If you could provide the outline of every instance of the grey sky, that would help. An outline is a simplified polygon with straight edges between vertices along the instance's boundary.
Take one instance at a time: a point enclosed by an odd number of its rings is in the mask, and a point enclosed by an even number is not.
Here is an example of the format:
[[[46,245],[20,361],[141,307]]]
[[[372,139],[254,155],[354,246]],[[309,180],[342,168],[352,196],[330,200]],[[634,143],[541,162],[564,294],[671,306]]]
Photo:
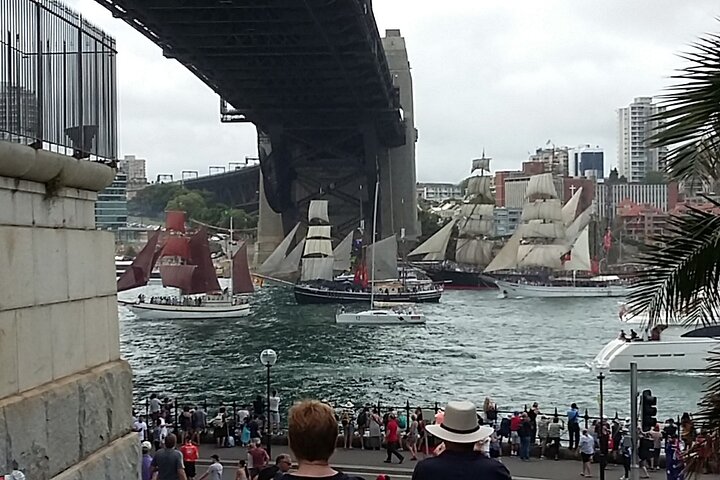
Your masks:
[[[676,56],[702,33],[720,31],[720,6],[714,0],[609,0],[597,1],[575,0],[481,1],[373,0],[379,29],[400,28],[407,42],[415,89],[416,125],[420,133],[416,151],[419,181],[460,181],[468,172],[471,159],[483,151],[495,159],[492,170],[518,168],[529,152],[551,140],[557,145],[596,144],[606,148],[606,170],[616,163],[616,108],[628,104],[634,97],[656,95],[670,83],[669,77],[683,62]],[[222,165],[256,155],[254,127],[219,123],[218,97],[175,61],[163,58],[160,49],[92,0],[66,0],[70,5],[118,39],[118,80],[120,100],[120,153],[148,158],[148,173],[152,180],[158,172],[179,175],[182,170],[196,170],[206,174],[209,165]]]

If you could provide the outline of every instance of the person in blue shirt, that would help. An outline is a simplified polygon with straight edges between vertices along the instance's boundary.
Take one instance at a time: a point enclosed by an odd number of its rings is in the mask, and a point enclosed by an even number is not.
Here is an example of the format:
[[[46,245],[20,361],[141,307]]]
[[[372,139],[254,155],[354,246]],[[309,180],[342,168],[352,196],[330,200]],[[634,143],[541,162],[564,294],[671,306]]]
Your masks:
[[[580,413],[576,403],[572,403],[570,408],[567,413],[568,421],[569,449],[573,450],[579,446],[580,436],[580,429],[579,425],[580,417]]]
[[[481,451],[475,451],[476,444],[487,441],[494,430],[492,427],[479,425],[476,406],[470,402],[464,401],[451,401],[447,405],[442,423],[426,426],[427,432],[443,441],[439,449],[441,453],[437,456],[420,461],[414,468],[412,480],[455,480],[460,479],[511,480],[511,476],[507,468],[499,461],[486,455]]]

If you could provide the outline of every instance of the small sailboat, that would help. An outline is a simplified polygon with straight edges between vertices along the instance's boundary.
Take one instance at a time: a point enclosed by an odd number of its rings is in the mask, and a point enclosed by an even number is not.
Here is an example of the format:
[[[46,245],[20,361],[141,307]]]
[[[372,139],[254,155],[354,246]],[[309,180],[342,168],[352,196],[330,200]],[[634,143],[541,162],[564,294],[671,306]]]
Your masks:
[[[160,258],[166,257],[172,258],[172,263],[161,264],[159,268],[164,287],[174,287],[180,289],[180,295],[174,296],[152,297],[148,302],[145,295],[141,294],[136,302],[118,302],[127,307],[140,318],[157,319],[193,319],[236,318],[250,314],[250,305],[246,297],[241,295],[254,292],[253,281],[248,268],[247,248],[244,243],[232,257],[232,270],[229,287],[224,291],[220,287],[210,254],[207,231],[202,227],[190,236],[185,233],[184,222],[184,212],[168,212],[166,235],[165,240],[161,243],[159,230],[152,234],[148,242],[124,274],[118,280],[118,292],[146,285],[150,277],[150,273]]]
[[[375,292],[376,254],[377,248],[372,248],[370,253],[371,261],[371,276],[370,283],[371,287],[370,302],[370,310],[353,313],[345,312],[343,307],[336,315],[336,323],[341,324],[374,325],[417,324],[421,324],[425,323],[425,318],[423,314],[410,307],[399,306],[393,309],[383,309],[375,308]],[[379,185],[378,181],[375,188],[373,231],[373,239],[376,235],[377,216]],[[396,256],[393,258],[396,264]],[[385,266],[381,263],[380,267]]]

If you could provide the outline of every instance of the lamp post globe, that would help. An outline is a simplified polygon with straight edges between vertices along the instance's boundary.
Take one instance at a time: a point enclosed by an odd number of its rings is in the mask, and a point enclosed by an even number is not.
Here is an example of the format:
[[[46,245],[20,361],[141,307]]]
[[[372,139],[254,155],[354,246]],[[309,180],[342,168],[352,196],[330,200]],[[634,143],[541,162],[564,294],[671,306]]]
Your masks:
[[[260,360],[263,365],[267,367],[271,367],[276,363],[277,359],[277,354],[274,350],[270,349],[266,349],[261,352],[260,356]]]
[[[266,380],[267,378],[267,389],[266,406],[264,426],[265,427],[266,447],[268,455],[272,457],[271,446],[271,437],[270,414],[270,396],[271,380],[270,373],[271,367],[277,362],[277,353],[271,349],[264,349],[260,355],[260,362],[266,367],[267,373]]]

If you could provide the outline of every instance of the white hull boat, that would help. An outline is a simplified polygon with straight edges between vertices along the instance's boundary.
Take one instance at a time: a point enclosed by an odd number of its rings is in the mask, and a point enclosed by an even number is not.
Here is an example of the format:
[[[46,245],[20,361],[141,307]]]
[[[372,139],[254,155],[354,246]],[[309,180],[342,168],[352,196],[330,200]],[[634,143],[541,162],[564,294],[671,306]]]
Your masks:
[[[398,312],[391,310],[370,310],[354,313],[341,312],[336,315],[336,323],[341,324],[372,325],[388,325],[411,324],[425,324],[425,317],[421,313],[415,312]]]
[[[643,339],[638,338],[631,341],[625,338],[619,337],[608,342],[588,365],[591,369],[615,372],[625,372],[630,370],[630,362],[636,362],[639,371],[705,371],[708,366],[707,360],[711,353],[720,348],[720,326],[693,327],[683,326],[681,321],[671,324],[656,325],[649,334],[645,334]],[[627,322],[629,328],[644,329],[647,323],[635,318]]]
[[[155,304],[151,303],[133,303],[119,302],[126,306],[140,318],[147,319],[206,319],[229,318],[237,318],[246,316],[250,314],[250,303],[232,304],[229,302],[218,302],[200,306]]]
[[[530,284],[500,280],[496,280],[496,283],[501,292],[501,298],[536,297],[552,298],[577,297],[625,297],[628,293],[628,289],[626,285],[612,284],[601,284],[590,286],[566,285],[548,285]]]

